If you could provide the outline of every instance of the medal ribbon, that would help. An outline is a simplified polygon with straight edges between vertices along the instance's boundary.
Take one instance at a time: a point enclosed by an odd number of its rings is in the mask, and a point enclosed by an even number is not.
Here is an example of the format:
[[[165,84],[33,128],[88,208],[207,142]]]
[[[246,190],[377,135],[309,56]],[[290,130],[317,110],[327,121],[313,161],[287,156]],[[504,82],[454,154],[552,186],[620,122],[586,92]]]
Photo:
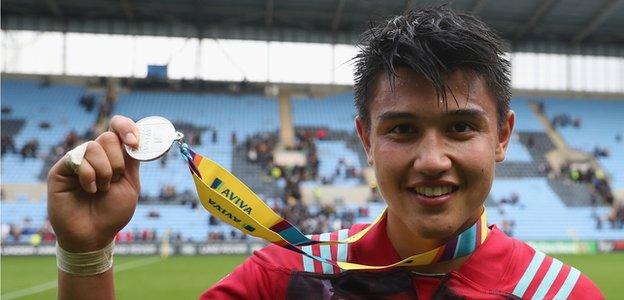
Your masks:
[[[343,270],[372,270],[412,266],[427,265],[450,260],[470,254],[484,241],[488,233],[485,209],[476,223],[443,245],[429,251],[411,256],[393,264],[382,266],[375,266],[339,261],[334,261],[306,253],[299,247],[317,244],[323,245],[353,243],[360,239],[376,224],[386,215],[386,209],[370,224],[366,228],[347,239],[335,241],[316,241],[311,239],[265,204],[254,192],[241,181],[227,170],[215,162],[191,150],[186,143],[180,143],[180,149],[181,153],[188,163],[197,191],[202,206],[214,216],[223,221],[235,227],[246,234],[260,238],[318,261],[333,265]]]

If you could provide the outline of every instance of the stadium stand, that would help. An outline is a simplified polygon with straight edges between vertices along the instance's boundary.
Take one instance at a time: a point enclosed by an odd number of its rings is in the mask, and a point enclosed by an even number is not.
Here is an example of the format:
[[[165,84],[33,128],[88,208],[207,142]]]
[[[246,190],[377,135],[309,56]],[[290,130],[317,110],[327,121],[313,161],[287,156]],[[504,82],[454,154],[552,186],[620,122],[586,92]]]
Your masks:
[[[360,160],[357,154],[347,147],[345,141],[320,141],[316,142],[320,164],[319,176],[329,178],[334,176],[333,185],[356,185],[361,184],[361,179],[352,177],[350,179],[347,173],[348,167],[361,168]]]
[[[297,137],[295,148],[306,154],[309,164],[311,159],[318,160],[318,168],[293,169],[281,168],[276,171],[272,156],[280,124],[278,100],[252,94],[228,94],[157,91],[127,91],[120,93],[113,109],[113,114],[121,114],[137,120],[150,115],[161,115],[172,121],[177,129],[186,134],[186,140],[192,148],[219,163],[240,177],[272,207],[307,233],[311,233],[343,228],[354,222],[369,222],[385,208],[384,202],[369,202],[365,207],[346,201],[337,205],[305,204],[298,202],[300,184],[312,188],[327,185],[353,187],[365,185],[362,176],[366,158],[353,127],[352,93],[342,93],[318,99],[292,99],[292,118]],[[506,161],[497,167],[497,176],[488,203],[489,221],[518,238],[532,240],[613,239],[621,237],[622,232],[615,223],[609,224],[606,217],[611,207],[590,203],[591,192],[584,184],[550,177],[544,169],[547,153],[555,148],[543,125],[530,106],[532,102],[527,99],[514,99],[511,105],[517,116],[516,134],[512,139]],[[8,135],[18,150],[35,137],[39,143],[39,154],[32,158],[24,158],[10,149],[2,157],[2,184],[41,182],[48,167],[45,157],[73,131],[81,135],[89,130],[99,117],[97,111],[87,112],[78,101],[88,92],[84,86],[63,84],[44,85],[37,81],[2,80],[3,113],[2,123],[3,145]],[[141,165],[142,202],[130,224],[120,233],[119,242],[157,239],[169,231],[171,240],[196,241],[241,239],[245,237],[206,214],[198,205],[192,182],[185,163],[175,147],[158,162],[145,163]],[[598,158],[617,187],[624,179],[615,171],[621,169],[624,156],[616,137],[623,125],[617,114],[624,109],[621,102],[568,100],[546,100],[545,104],[547,116],[552,119],[564,113],[582,118],[581,126],[556,127],[571,146],[592,153],[597,145],[609,149],[609,156]],[[21,235],[20,241],[27,241],[28,235],[47,228],[45,202],[34,199],[6,199],[2,198],[2,222]],[[49,122],[49,128],[41,128],[41,122]],[[3,236],[3,240],[12,242],[16,239]]]
[[[624,110],[624,102],[620,101],[561,99],[549,99],[545,102],[545,112],[551,121],[561,120],[555,124],[557,130],[571,147],[590,153],[594,153],[602,166],[610,175],[612,188],[624,189],[624,176],[620,176],[624,169],[624,143],[621,138],[624,133],[624,119],[621,114]],[[601,150],[607,150],[605,155],[600,155]],[[578,125],[574,124],[578,118]]]
[[[86,92],[85,87],[79,85],[61,84],[46,84],[36,81],[26,81],[2,80],[1,91],[3,111],[2,118],[2,136],[8,135],[12,139],[18,153],[7,152],[2,154],[2,165],[3,183],[35,183],[41,181],[41,172],[44,165],[42,158],[46,156],[52,148],[64,140],[69,132],[74,131],[81,135],[85,133],[97,119],[97,111],[89,112],[79,106],[80,99]],[[24,147],[30,143],[35,143],[32,151],[24,152]]]
[[[498,225],[501,229],[506,230],[505,222],[513,227],[508,229],[514,236],[526,240],[557,240],[580,239],[611,239],[620,238],[622,234],[621,229],[614,229],[606,226],[601,230],[596,230],[596,221],[594,215],[608,215],[610,208],[605,206],[599,207],[569,207],[564,204],[551,189],[546,179],[542,178],[525,178],[521,179],[495,179],[491,193],[494,199],[508,198],[516,192],[518,199],[515,204],[505,204],[488,210],[489,223]]]
[[[267,131],[275,131],[278,127],[277,104],[274,100],[252,95],[244,95],[234,96],[230,95],[183,93],[153,92],[131,92],[120,95],[114,113],[124,115],[136,120],[153,115],[160,115],[172,121],[178,130],[182,130],[181,124],[192,124],[201,143],[191,143],[192,148],[220,164],[226,168],[232,170],[233,149],[237,145],[232,142],[232,135],[236,135],[237,142],[257,133]],[[141,179],[144,183],[142,192],[148,196],[158,196],[165,185],[177,186],[179,191],[195,188],[185,165],[175,148],[169,153],[165,163],[157,164],[150,163],[142,164],[141,169]],[[216,140],[212,135],[216,129]],[[187,141],[189,140],[187,131]]]
[[[292,107],[293,121],[295,126],[308,127],[316,127],[320,126],[339,131],[354,132],[354,122],[353,93],[343,93],[318,99],[300,98],[294,98],[292,101]]]

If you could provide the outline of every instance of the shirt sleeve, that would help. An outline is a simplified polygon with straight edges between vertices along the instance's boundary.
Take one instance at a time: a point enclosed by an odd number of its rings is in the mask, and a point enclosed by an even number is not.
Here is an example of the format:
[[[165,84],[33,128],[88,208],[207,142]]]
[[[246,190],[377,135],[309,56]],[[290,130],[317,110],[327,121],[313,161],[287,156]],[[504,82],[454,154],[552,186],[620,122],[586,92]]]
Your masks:
[[[567,299],[595,299],[600,300],[605,298],[598,287],[588,278],[585,275],[581,274],[578,280],[571,291]]]
[[[203,293],[200,297],[201,300],[208,299],[270,299],[272,292],[272,285],[269,279],[269,272],[263,268],[250,256],[245,262],[234,269],[233,271]]]

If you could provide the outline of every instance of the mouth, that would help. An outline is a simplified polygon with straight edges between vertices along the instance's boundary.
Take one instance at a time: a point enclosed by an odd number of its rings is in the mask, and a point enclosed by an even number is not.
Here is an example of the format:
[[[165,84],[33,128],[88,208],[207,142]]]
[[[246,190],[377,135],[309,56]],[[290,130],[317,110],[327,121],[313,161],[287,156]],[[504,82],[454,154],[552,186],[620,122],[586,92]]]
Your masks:
[[[416,201],[425,206],[438,206],[446,203],[451,200],[452,196],[459,188],[458,186],[454,185],[442,185],[438,186],[423,186],[407,189]]]
[[[456,191],[458,188],[457,186],[447,185],[446,186],[426,187],[417,187],[413,189],[412,190],[412,191],[421,196],[429,197],[430,198],[442,196],[450,194]]]

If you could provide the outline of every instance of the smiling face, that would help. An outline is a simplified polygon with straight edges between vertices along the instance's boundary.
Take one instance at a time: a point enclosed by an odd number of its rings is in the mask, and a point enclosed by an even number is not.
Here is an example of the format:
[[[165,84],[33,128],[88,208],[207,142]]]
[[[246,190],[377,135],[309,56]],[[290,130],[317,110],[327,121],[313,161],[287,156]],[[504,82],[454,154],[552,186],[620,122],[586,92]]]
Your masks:
[[[379,76],[369,104],[371,124],[368,129],[360,118],[356,119],[356,126],[370,162],[374,168],[379,189],[388,206],[387,230],[390,238],[401,255],[401,246],[394,242],[402,239],[411,243],[430,244],[423,247],[436,246],[455,234],[471,225],[478,219],[494,178],[495,163],[503,160],[514,122],[513,112],[509,113],[506,121],[498,128],[495,101],[482,77],[472,75],[468,72],[456,71],[447,75],[444,81],[453,93],[447,93],[448,107],[438,99],[433,87],[425,77],[407,69],[400,69],[393,89],[386,76]]]

